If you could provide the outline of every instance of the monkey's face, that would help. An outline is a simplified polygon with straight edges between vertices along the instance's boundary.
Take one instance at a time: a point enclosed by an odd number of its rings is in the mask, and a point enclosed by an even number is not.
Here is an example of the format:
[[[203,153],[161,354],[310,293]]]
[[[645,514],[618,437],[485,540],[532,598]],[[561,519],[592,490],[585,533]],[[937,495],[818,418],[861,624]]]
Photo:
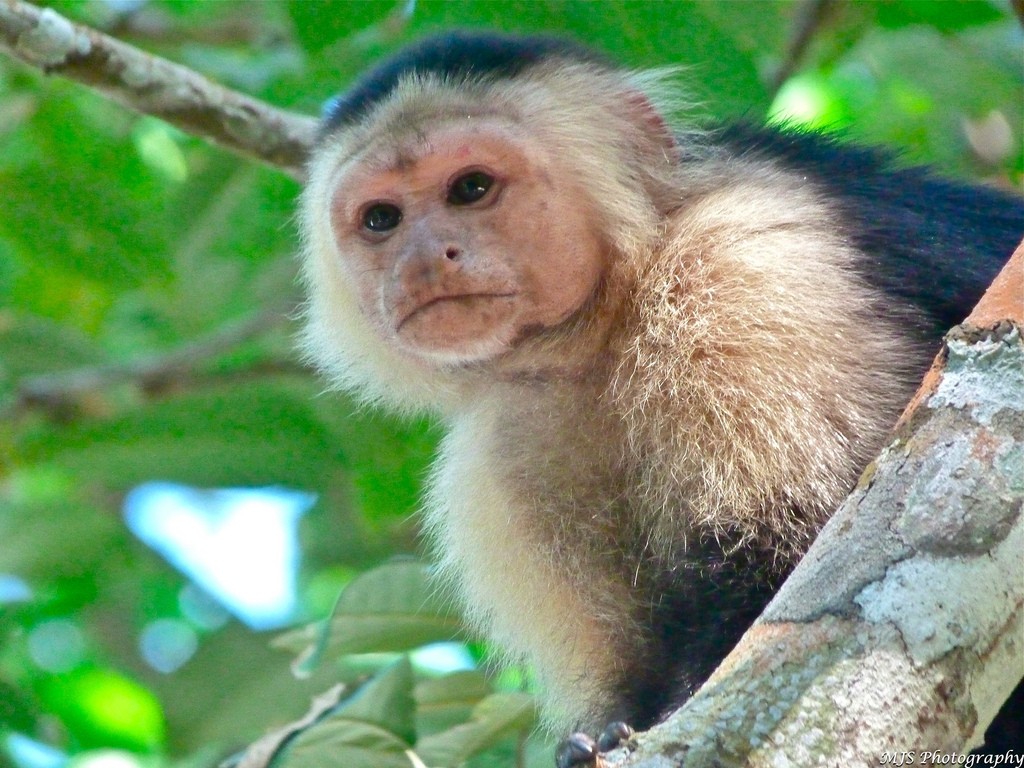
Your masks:
[[[604,269],[601,239],[592,222],[587,193],[571,168],[562,166],[520,128],[494,119],[464,116],[429,130],[415,129],[377,139],[338,168],[330,203],[331,226],[345,278],[355,290],[361,311],[383,339],[420,358],[447,364],[481,362],[504,354],[524,338],[561,324],[582,306],[595,291]]]

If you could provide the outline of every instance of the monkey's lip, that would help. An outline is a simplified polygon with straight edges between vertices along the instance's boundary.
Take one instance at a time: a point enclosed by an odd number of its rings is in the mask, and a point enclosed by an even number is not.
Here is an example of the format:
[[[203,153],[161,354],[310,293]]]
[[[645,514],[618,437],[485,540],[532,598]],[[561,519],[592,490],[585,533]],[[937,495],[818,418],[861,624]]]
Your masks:
[[[396,331],[401,332],[404,326],[412,320],[437,307],[453,304],[458,305],[463,305],[468,309],[479,301],[506,300],[515,296],[516,292],[468,292],[464,293],[447,294],[436,296],[416,305],[402,316],[396,326]]]

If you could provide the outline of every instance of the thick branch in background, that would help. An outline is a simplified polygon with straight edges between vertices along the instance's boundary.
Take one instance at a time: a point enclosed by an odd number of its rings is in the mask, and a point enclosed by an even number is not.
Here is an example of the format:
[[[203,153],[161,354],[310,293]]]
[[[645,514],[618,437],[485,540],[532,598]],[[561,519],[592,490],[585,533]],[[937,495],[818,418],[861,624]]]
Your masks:
[[[875,461],[760,618],[699,693],[665,723],[638,737],[638,748],[617,767],[695,766],[798,767],[810,765],[878,766],[885,752],[928,751],[961,755],[980,744],[986,728],[1024,674],[1024,358],[1024,248],[1023,244],[965,323],[952,330],[920,392],[901,419],[894,439]]]
[[[0,48],[19,60],[52,74],[59,74],[86,84],[137,112],[156,116],[185,131],[204,138],[230,150],[279,168],[296,178],[302,178],[304,161],[316,134],[316,119],[290,113],[219,85],[182,66],[140,50],[83,25],[73,23],[51,9],[42,9],[19,0],[3,0],[0,4]]]
[[[294,314],[295,310],[273,307],[237,322],[231,323],[204,337],[167,352],[146,355],[127,361],[72,369],[25,378],[17,382],[14,398],[8,406],[0,411],[0,418],[9,417],[30,408],[41,408],[53,414],[58,414],[73,406],[79,398],[109,386],[129,382],[145,388],[157,388],[170,381],[175,381],[199,369],[211,360],[280,325],[287,316]]]

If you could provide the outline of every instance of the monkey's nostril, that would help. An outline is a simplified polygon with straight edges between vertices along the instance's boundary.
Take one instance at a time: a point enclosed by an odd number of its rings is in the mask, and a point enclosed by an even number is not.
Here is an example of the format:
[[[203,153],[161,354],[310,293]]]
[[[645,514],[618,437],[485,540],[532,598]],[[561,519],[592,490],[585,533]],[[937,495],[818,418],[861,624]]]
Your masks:
[[[445,252],[445,257],[450,260],[456,260],[460,255],[460,249],[453,247],[448,247]]]

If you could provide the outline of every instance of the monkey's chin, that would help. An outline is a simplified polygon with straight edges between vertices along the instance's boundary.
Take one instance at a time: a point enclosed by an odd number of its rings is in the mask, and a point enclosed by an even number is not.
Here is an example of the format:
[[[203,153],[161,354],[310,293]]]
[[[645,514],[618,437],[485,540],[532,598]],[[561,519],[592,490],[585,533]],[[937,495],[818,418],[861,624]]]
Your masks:
[[[482,362],[496,357],[508,351],[517,335],[514,294],[475,294],[437,298],[418,306],[402,318],[396,328],[399,344],[408,352],[438,364],[455,365]]]

